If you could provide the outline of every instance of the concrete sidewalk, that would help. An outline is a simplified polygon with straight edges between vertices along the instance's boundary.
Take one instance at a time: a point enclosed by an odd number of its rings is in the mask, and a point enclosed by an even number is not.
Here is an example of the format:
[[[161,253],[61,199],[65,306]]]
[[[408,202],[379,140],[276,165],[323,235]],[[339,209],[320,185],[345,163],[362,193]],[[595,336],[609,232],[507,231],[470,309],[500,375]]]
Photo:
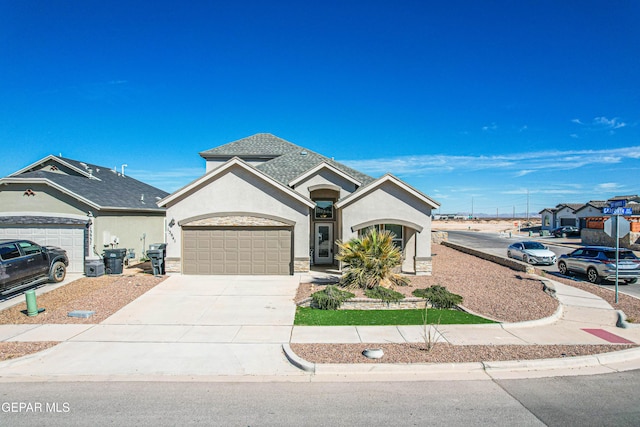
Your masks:
[[[302,276],[255,277],[183,276],[175,274],[100,324],[44,325],[0,325],[0,341],[64,341],[59,345],[37,354],[0,363],[1,381],[48,380],[116,380],[299,381],[401,379],[488,379],[497,375],[515,376],[568,375],[609,372],[640,368],[640,350],[628,350],[607,355],[542,361],[505,362],[445,365],[425,364],[406,364],[314,365],[298,359],[291,351],[288,343],[424,343],[424,326],[387,326],[313,327],[293,326],[295,308],[293,298]],[[613,337],[640,344],[640,328],[616,328],[617,312],[607,303],[594,295],[550,280],[561,307],[551,318],[512,324],[466,325],[443,325],[434,330],[438,340],[456,345],[481,344],[610,344]]]

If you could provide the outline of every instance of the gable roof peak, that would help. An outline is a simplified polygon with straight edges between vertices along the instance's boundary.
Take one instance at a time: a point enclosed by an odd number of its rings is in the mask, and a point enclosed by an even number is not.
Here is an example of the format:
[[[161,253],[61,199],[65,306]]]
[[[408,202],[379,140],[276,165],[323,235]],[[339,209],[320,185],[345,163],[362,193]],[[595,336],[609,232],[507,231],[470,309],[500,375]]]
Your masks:
[[[302,151],[307,150],[281,138],[269,133],[259,133],[243,138],[216,147],[200,152],[200,156],[206,159],[209,158],[235,156],[257,156],[274,158],[278,156],[290,153],[297,150]]]
[[[355,170],[330,158],[300,146],[268,133],[260,133],[231,142],[199,153],[205,160],[226,161],[234,157],[239,157],[246,161],[252,162],[258,160],[254,166],[259,170],[280,182],[286,185],[300,176],[324,162],[344,173],[363,185],[373,181],[371,177],[361,172]]]

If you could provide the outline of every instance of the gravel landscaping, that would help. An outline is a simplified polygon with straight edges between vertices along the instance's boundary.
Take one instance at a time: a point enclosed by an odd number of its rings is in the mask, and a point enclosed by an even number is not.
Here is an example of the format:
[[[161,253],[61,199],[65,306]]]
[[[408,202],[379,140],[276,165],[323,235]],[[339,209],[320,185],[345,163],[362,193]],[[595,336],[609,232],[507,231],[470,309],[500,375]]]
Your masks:
[[[433,245],[433,276],[411,277],[411,286],[395,288],[408,297],[414,289],[437,285],[445,286],[450,291],[463,296],[463,306],[478,315],[503,322],[518,322],[548,317],[556,311],[559,302],[544,292],[539,277],[527,275],[441,245]],[[297,355],[310,362],[317,363],[452,363],[515,360],[527,360],[579,356],[609,352],[635,347],[634,345],[529,345],[484,346],[480,345],[457,346],[441,343],[436,344],[427,352],[424,344],[291,344],[291,348]],[[549,278],[586,290],[604,298],[617,308],[624,310],[630,318],[640,319],[640,300],[621,294],[618,306],[613,304],[612,291],[587,283],[580,283],[569,279]],[[304,299],[326,285],[301,284],[295,301]],[[367,348],[383,348],[384,358],[375,360],[364,357],[361,352]],[[363,291],[351,291],[359,297],[364,297]]]
[[[0,312],[0,324],[95,324],[99,323],[164,280],[149,274],[131,273],[120,276],[116,275],[106,275],[99,277],[84,277],[51,291],[38,296],[37,303],[39,308],[45,308],[44,312],[32,317],[26,315],[27,309],[25,301]],[[69,317],[68,313],[75,310],[82,310],[95,311],[95,314],[88,318]]]
[[[540,279],[482,259],[442,245],[432,245],[433,261],[433,272],[431,276],[420,276],[410,277],[411,281],[409,286],[398,287],[394,289],[408,297],[412,297],[412,292],[416,289],[438,285],[446,287],[450,291],[464,297],[462,306],[475,314],[502,322],[518,322],[543,318],[552,315],[558,307],[558,301],[544,292]],[[299,301],[322,289],[327,285],[301,284],[295,301]],[[364,297],[362,290],[349,290],[358,297]]]
[[[39,308],[45,308],[44,312],[32,317],[27,316],[26,302],[22,302],[0,312],[0,324],[95,324],[99,323],[164,280],[144,273],[139,269],[128,269],[123,276],[107,275],[99,277],[84,277],[54,290],[38,296],[37,303]],[[51,347],[59,343],[48,342],[0,342],[0,361],[14,358],[41,351]],[[95,311],[94,315],[89,318],[68,317],[68,313],[74,310],[84,310]]]
[[[291,349],[300,357],[311,363],[456,363],[541,359],[582,356],[622,350],[634,347],[634,345],[473,345],[461,346],[439,343],[426,352],[424,344],[290,344]],[[380,348],[385,353],[381,359],[370,359],[361,354],[367,348]]]

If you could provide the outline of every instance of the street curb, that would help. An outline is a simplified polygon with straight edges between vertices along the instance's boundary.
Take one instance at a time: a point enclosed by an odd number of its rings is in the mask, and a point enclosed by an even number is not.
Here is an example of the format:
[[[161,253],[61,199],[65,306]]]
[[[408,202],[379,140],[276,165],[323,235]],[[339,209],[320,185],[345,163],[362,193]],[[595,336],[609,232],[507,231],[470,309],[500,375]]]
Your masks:
[[[550,359],[517,360],[485,362],[448,363],[418,363],[410,364],[393,363],[387,364],[383,363],[377,364],[362,363],[348,364],[317,364],[306,361],[295,354],[288,344],[283,344],[283,349],[288,360],[295,366],[304,371],[314,375],[357,374],[435,374],[449,372],[472,374],[476,374],[481,371],[488,374],[502,372],[543,371],[549,371],[565,369],[597,367],[636,361],[640,360],[640,347],[612,352],[584,356]]]
[[[540,326],[544,326],[552,324],[559,320],[562,316],[564,312],[564,306],[559,302],[558,307],[554,313],[550,316],[540,319],[520,322],[512,323],[502,323],[501,325],[505,330],[508,329],[524,328]]]
[[[618,319],[616,323],[616,326],[620,328],[640,328],[640,324],[632,323],[627,322],[627,317],[625,313],[621,310],[616,310],[617,316],[618,314]]]
[[[286,344],[281,345],[285,355],[289,362],[294,366],[306,372],[315,373],[316,369],[316,364],[307,361],[299,357],[290,347],[289,343],[284,343]]]

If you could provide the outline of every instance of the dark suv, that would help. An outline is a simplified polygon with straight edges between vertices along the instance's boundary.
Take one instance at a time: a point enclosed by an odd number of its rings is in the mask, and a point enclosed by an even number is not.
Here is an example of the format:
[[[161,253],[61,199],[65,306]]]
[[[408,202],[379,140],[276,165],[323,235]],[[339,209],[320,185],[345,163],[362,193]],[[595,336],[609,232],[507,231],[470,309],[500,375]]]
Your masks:
[[[603,280],[615,280],[616,274],[616,249],[612,247],[598,246],[587,246],[576,250],[568,254],[561,255],[557,262],[557,266],[560,273],[565,275],[571,272],[586,274],[588,281],[592,283],[599,283]],[[619,249],[618,254],[618,279],[629,284],[636,283],[640,274],[640,260],[630,249]]]
[[[0,240],[0,294],[6,294],[47,281],[60,282],[65,278],[67,267],[69,263],[66,251],[60,248],[49,246],[42,246],[27,240]]]
[[[561,237],[580,236],[580,230],[578,227],[572,226],[563,226],[553,230],[552,233],[554,237]]]

